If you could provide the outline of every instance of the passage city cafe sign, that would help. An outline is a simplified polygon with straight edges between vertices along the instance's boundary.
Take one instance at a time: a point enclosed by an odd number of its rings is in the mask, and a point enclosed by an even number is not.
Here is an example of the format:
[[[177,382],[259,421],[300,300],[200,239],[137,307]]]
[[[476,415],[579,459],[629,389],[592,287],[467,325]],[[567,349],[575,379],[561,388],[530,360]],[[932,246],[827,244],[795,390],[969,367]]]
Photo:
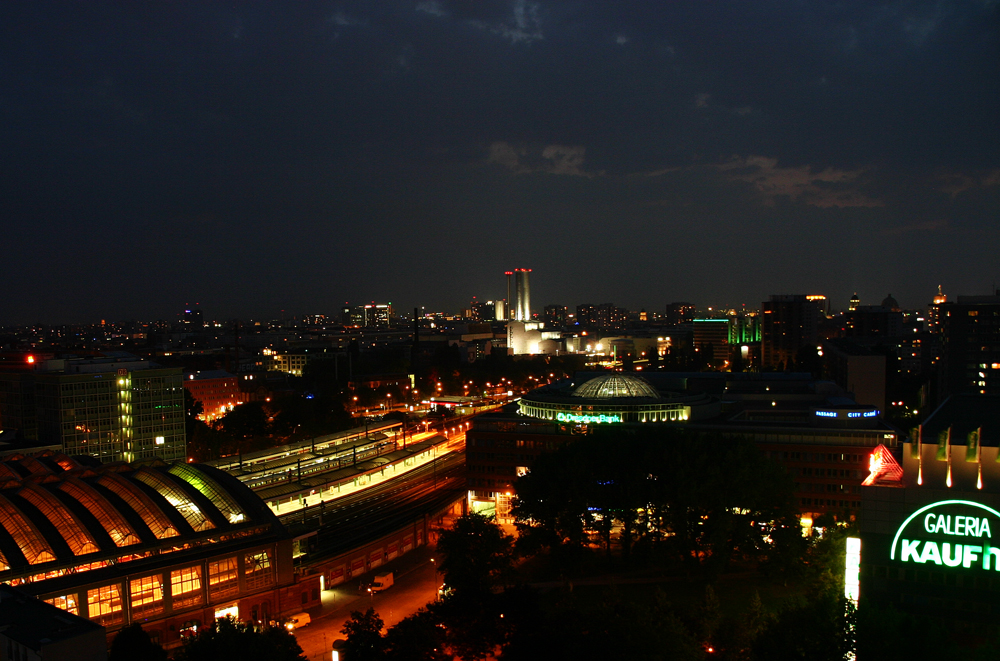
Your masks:
[[[1000,547],[993,546],[993,536],[1000,533],[1000,512],[983,504],[962,500],[944,500],[922,507],[910,515],[897,530],[890,552],[890,559],[910,563],[971,569],[980,567],[985,570],[1000,571]]]

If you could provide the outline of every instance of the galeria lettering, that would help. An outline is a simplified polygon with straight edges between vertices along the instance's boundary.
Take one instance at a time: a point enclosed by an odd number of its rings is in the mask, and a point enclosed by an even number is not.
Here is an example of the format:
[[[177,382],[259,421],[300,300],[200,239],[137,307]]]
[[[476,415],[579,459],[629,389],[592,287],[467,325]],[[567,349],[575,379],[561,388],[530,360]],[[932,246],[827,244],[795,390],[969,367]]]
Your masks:
[[[946,534],[960,536],[983,537],[991,537],[991,533],[988,519],[968,516],[937,515],[929,512],[924,519],[924,528],[928,533]]]

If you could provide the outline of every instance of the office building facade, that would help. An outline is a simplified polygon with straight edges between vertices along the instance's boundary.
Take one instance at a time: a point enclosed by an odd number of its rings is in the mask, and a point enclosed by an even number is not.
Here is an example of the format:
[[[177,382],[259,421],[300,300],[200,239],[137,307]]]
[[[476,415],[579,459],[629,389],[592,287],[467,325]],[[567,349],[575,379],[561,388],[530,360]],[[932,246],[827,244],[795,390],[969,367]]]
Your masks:
[[[942,400],[950,394],[973,393],[992,395],[1000,393],[1000,292],[993,296],[959,296],[954,303],[946,302],[939,305],[939,320],[941,330],[942,356],[939,373],[939,396]]]
[[[186,443],[183,377],[180,368],[161,368],[131,355],[98,358],[47,360],[32,371],[0,372],[0,429],[21,429],[24,439],[48,446],[58,445],[68,455],[89,455],[104,461],[133,461],[157,458],[168,460],[186,460]]]

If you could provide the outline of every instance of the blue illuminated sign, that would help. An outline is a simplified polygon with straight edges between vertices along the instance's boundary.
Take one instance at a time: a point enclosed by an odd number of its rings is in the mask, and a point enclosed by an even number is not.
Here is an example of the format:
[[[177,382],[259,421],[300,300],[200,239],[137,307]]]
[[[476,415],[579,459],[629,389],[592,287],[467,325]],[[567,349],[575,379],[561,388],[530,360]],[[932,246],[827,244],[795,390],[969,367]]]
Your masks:
[[[869,411],[850,411],[846,412],[846,417],[851,419],[864,418],[870,418],[877,417],[879,410],[871,410]],[[835,411],[826,411],[818,410],[814,414],[819,417],[832,418],[837,418],[839,414]]]

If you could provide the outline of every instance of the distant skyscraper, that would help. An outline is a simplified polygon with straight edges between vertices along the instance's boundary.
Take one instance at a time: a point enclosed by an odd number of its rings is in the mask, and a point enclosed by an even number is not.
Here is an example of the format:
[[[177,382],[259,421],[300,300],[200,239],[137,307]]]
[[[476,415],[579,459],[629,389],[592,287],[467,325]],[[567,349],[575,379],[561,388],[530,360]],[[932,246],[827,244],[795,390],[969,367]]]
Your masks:
[[[548,305],[544,307],[543,320],[547,327],[561,328],[566,325],[567,319],[567,307],[562,305]]]
[[[804,347],[816,347],[819,339],[819,323],[825,312],[826,300],[824,296],[788,295],[772,295],[769,301],[762,303],[761,342],[761,363],[764,368],[775,368],[782,367],[786,369],[799,359],[799,351]]]
[[[187,329],[200,329],[204,327],[203,314],[200,309],[185,309],[183,315],[181,322],[183,327]]]
[[[695,316],[695,304],[688,302],[675,302],[667,305],[665,319],[668,324],[676,325],[692,321]]]
[[[939,285],[937,294],[933,298],[933,302],[928,307],[927,329],[932,332],[940,332],[941,321],[940,318],[940,307],[947,302],[947,296],[943,293],[941,284]]]
[[[523,321],[531,321],[529,275],[532,269],[516,269],[512,272],[505,272],[507,279],[507,303],[509,307],[507,316],[508,320]]]
[[[491,300],[490,301],[480,302],[473,302],[471,307],[472,311],[472,316],[476,319],[482,321],[495,321],[497,318],[497,304]]]
[[[860,303],[860,299],[856,291],[851,298],[849,302],[849,311],[854,311],[859,307]]]
[[[389,328],[392,312],[392,304],[373,304],[353,306],[345,305],[342,309],[342,322],[344,326],[374,328]]]
[[[939,307],[943,354],[939,370],[939,400],[956,393],[1000,394],[1000,289],[992,296],[959,296],[957,302],[942,302]]]

